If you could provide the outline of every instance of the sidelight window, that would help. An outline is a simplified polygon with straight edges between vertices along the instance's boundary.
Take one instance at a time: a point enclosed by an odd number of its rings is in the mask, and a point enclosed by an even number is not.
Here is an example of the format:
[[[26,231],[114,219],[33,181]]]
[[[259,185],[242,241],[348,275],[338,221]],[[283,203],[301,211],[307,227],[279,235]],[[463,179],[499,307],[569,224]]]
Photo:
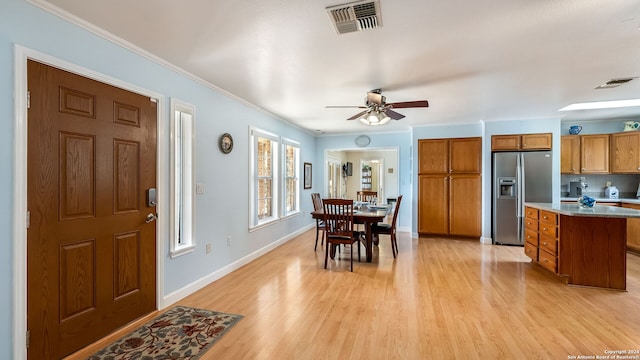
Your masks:
[[[194,229],[194,171],[193,167],[194,147],[194,133],[195,129],[194,122],[194,106],[171,99],[171,106],[171,201],[170,232],[171,236],[170,247],[170,256],[175,257],[193,251],[195,246]]]

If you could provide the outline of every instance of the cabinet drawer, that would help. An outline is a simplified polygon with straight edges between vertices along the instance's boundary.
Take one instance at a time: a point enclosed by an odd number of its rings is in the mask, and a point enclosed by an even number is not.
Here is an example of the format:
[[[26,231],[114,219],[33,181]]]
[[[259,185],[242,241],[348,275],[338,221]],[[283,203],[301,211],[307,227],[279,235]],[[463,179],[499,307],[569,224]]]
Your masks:
[[[539,221],[528,218],[525,218],[524,221],[526,230],[527,229],[537,232],[538,230],[538,222]]]
[[[527,207],[525,207],[525,217],[537,220],[538,218],[538,209]]]
[[[539,256],[539,263],[545,268],[555,273],[557,272],[557,260],[556,256],[549,254],[544,248],[540,248],[538,256]]]
[[[557,246],[558,242],[557,239],[548,237],[543,235],[541,235],[539,241],[539,247],[545,250],[549,253],[554,256],[557,256]]]
[[[525,255],[529,257],[534,261],[538,261],[538,247],[535,246],[528,242],[525,242],[524,249]]]
[[[540,213],[540,219],[539,219],[541,223],[549,224],[553,226],[559,225],[558,224],[557,217],[556,213],[543,210],[541,210]]]
[[[538,247],[538,232],[532,230],[527,228],[526,230],[525,228],[525,242],[529,243],[537,247]]]
[[[539,232],[541,236],[544,235],[551,238],[557,238],[557,227],[554,225],[552,225],[540,223],[539,228]]]

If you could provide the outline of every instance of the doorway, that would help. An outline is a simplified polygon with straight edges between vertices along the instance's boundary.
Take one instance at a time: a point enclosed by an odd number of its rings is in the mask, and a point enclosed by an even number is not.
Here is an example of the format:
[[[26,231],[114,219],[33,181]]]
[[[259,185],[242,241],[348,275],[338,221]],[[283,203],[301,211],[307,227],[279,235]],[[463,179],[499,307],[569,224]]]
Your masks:
[[[28,60],[27,73],[31,104],[28,109],[27,208],[30,220],[27,232],[27,327],[29,334],[28,356],[34,359],[63,357],[92,342],[135,319],[156,309],[156,223],[147,221],[148,215],[156,212],[155,206],[146,202],[146,191],[156,187],[157,121],[157,104],[149,98],[34,61]]]
[[[325,188],[325,197],[331,193],[330,184],[340,183],[340,188],[339,197],[350,199],[356,199],[358,190],[362,190],[363,183],[362,170],[364,164],[371,166],[375,171],[375,178],[371,179],[371,187],[375,187],[375,190],[379,191],[378,197],[383,203],[389,198],[396,198],[399,193],[399,166],[398,149],[395,147],[388,148],[354,149],[331,149],[325,151],[325,165],[327,163],[324,190]],[[340,169],[337,171],[332,170],[333,164],[340,164]],[[333,177],[339,175],[338,181]],[[345,171],[350,168],[352,171]]]

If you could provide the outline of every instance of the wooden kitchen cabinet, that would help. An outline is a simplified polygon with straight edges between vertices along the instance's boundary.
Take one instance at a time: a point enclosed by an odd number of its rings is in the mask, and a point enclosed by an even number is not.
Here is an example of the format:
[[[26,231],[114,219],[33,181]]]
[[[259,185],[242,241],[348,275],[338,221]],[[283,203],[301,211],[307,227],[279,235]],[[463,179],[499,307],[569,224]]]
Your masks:
[[[627,251],[640,255],[640,219],[634,218],[627,218]],[[633,204],[623,203],[621,207],[636,209],[640,210],[640,204]]]
[[[609,173],[609,134],[599,134],[597,135],[581,135],[580,143],[581,163],[581,173],[600,174],[604,174]]]
[[[569,135],[567,136],[561,136],[561,173],[566,174],[580,174],[580,136],[576,135]]]
[[[552,133],[538,133],[536,134],[523,134],[501,135],[494,135],[491,137],[492,141],[491,145],[492,151],[531,150],[548,150],[552,149]]]
[[[450,139],[449,144],[450,164],[449,168],[451,173],[480,174],[481,172],[481,157],[476,155],[482,153],[482,141],[477,138],[459,138],[457,139]]]
[[[419,174],[445,173],[449,173],[449,139],[435,139],[431,140],[420,140],[418,144],[419,154],[418,152],[419,164]]]
[[[525,217],[524,221],[525,229],[525,237],[524,251],[527,256],[531,258],[534,262],[538,262],[539,245],[538,222],[539,211],[537,209],[529,207],[525,207]]]
[[[552,133],[541,133],[539,134],[523,134],[521,140],[521,150],[548,150],[552,149]]]
[[[611,166],[611,173],[640,173],[640,133],[636,132],[624,132],[612,134],[610,136]]]
[[[419,175],[418,214],[419,218],[418,227],[418,233],[441,234],[448,234],[449,230],[449,215],[448,211],[449,205],[449,175],[429,174]]]
[[[544,210],[540,210],[530,207],[525,207],[525,242],[524,253],[534,261],[553,273],[557,273],[558,267],[558,253],[559,233],[558,228],[559,222],[557,213]]]
[[[492,151],[500,151],[517,150],[521,150],[521,135],[493,135],[491,138],[492,144],[492,148],[491,146]]]
[[[449,234],[453,235],[468,236],[480,236],[481,232],[481,212],[478,210],[481,209],[481,177],[476,174],[452,174],[449,178]]]
[[[481,236],[481,168],[482,138],[431,139],[419,140],[418,219],[418,233],[423,234],[455,235],[464,236]]]

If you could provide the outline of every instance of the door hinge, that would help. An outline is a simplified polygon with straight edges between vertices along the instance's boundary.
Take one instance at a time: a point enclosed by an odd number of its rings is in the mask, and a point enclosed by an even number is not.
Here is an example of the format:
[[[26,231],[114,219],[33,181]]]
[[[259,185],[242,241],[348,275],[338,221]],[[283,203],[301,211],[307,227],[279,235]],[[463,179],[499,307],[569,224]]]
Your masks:
[[[27,91],[27,109],[30,109],[30,91]]]
[[[26,228],[28,229],[30,226],[30,211],[27,210],[26,217]]]
[[[26,333],[26,346],[27,350],[29,348],[30,336],[30,330],[27,330]]]

